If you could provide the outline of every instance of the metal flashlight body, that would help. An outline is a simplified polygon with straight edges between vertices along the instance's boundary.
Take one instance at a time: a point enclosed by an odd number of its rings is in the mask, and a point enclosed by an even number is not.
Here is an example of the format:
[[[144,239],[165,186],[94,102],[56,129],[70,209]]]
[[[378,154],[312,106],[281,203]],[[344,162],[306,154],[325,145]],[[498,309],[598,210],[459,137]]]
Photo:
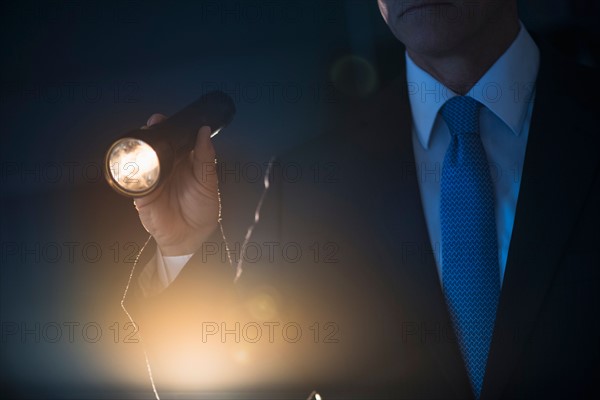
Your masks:
[[[188,154],[194,147],[198,129],[203,126],[209,126],[212,132],[211,138],[232,121],[236,110],[232,98],[221,91],[213,91],[204,95],[161,123],[147,128],[141,128],[130,131],[112,144],[106,153],[104,164],[104,170],[107,181],[114,190],[123,195],[131,197],[139,197],[147,195],[156,189],[171,174],[175,161]]]

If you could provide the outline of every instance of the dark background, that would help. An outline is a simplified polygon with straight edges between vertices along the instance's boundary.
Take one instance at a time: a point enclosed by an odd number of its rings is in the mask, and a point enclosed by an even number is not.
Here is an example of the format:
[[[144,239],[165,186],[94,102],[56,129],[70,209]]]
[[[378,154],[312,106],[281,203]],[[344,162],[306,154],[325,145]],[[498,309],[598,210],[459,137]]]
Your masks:
[[[0,202],[0,270],[1,364],[3,388],[21,397],[94,397],[119,392],[148,394],[148,387],[132,388],[118,378],[121,359],[110,358],[116,347],[109,326],[122,318],[118,307],[133,255],[146,238],[129,200],[108,190],[99,169],[104,151],[113,137],[144,123],[153,112],[173,113],[211,88],[227,91],[237,102],[238,112],[231,126],[215,139],[220,159],[233,163],[251,161],[258,164],[327,129],[326,118],[339,103],[370,94],[395,77],[404,53],[380,17],[375,1],[230,1],[148,2],[144,1],[100,2],[75,1],[3,2],[0,8],[1,21]],[[521,18],[527,28],[582,64],[599,65],[599,2],[591,0],[533,0],[520,2]],[[96,342],[82,335],[82,326],[94,322],[103,328],[102,338]],[[76,323],[74,340],[69,340],[65,322]],[[255,181],[256,190],[248,195],[248,204],[254,206],[260,187]],[[55,341],[57,324],[62,336]],[[240,218],[251,218],[240,210]]]

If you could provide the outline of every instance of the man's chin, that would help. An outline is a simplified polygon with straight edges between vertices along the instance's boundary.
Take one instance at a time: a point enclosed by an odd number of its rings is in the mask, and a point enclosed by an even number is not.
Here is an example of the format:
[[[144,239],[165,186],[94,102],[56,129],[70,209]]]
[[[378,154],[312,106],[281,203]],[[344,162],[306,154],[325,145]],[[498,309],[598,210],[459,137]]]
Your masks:
[[[401,27],[397,32],[397,38],[411,51],[415,53],[435,55],[440,56],[453,50],[461,41],[465,34],[462,30],[452,29],[447,26],[439,26],[441,25],[431,25],[409,26]]]

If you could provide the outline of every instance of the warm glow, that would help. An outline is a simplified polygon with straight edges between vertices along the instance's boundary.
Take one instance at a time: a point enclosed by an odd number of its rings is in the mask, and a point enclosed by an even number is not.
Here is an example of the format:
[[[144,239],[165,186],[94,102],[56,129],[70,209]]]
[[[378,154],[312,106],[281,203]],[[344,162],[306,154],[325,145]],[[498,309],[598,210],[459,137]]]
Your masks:
[[[156,153],[151,146],[140,140],[131,138],[125,138],[116,142],[111,149],[108,160],[111,176],[114,182],[122,189],[133,194],[139,193],[143,194],[151,189],[158,181],[160,170],[160,165],[158,157]]]

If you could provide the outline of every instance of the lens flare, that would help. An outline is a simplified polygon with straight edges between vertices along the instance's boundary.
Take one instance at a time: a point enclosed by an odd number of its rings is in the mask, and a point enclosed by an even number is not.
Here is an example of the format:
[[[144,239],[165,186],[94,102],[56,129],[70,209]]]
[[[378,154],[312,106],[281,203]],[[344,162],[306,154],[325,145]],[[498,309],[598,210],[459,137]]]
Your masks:
[[[123,138],[116,142],[109,151],[108,160],[107,160],[110,173],[114,183],[121,189],[126,192],[132,194],[138,194],[142,195],[152,190],[157,183],[160,175],[160,166],[159,159],[155,151],[148,144],[141,140],[132,138]]]

